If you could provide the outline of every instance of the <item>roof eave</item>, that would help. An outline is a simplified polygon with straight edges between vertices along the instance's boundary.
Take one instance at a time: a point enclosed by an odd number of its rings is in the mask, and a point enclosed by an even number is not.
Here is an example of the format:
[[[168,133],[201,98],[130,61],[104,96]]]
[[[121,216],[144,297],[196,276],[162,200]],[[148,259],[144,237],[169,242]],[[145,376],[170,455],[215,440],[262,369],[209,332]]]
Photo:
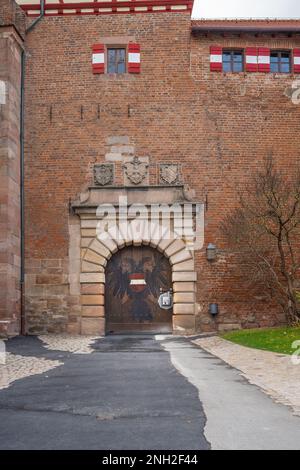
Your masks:
[[[288,34],[296,33],[300,34],[300,27],[294,26],[281,26],[263,27],[240,25],[235,26],[223,25],[199,25],[195,26],[192,26],[192,33],[227,33],[240,33],[263,34],[279,34],[277,33]]]

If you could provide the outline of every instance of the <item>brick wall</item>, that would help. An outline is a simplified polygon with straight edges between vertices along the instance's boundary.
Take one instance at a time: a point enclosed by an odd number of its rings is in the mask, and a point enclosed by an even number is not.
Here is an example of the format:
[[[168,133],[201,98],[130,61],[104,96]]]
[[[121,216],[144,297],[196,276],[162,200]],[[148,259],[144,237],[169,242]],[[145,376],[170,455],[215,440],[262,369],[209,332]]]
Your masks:
[[[0,10],[0,335],[11,335],[19,333],[20,329],[20,101],[22,40],[19,34],[24,32],[24,14],[12,1],[6,0],[1,3]]]
[[[26,235],[27,279],[31,287],[27,292],[27,316],[30,332],[66,330],[74,311],[75,297],[71,295],[66,281],[69,247],[69,203],[92,182],[92,165],[106,161],[105,156],[117,154],[115,164],[116,184],[122,184],[122,158],[131,147],[138,156],[150,156],[150,184],[157,184],[156,163],[167,161],[181,163],[184,182],[196,191],[196,199],[207,202],[205,243],[214,242],[221,250],[217,261],[211,265],[206,261],[205,249],[195,255],[198,274],[197,295],[197,328],[203,331],[242,325],[249,326],[279,324],[283,319],[276,306],[271,306],[263,299],[246,291],[234,274],[234,255],[227,252],[219,231],[219,225],[226,211],[235,206],[237,186],[246,182],[270,150],[283,169],[299,161],[299,140],[295,138],[300,128],[300,107],[293,105],[285,91],[296,77],[253,73],[226,76],[209,71],[209,45],[241,47],[255,45],[275,47],[300,47],[300,37],[250,37],[191,36],[189,13],[163,13],[165,14],[46,17],[27,35],[26,104]],[[141,75],[93,75],[91,68],[91,46],[108,38],[129,37],[141,45]],[[207,312],[209,302],[218,302],[221,308],[218,320],[211,319]],[[115,138],[122,148],[120,152],[113,144]],[[53,267],[48,264],[51,259],[57,264]],[[120,136],[127,137],[120,145]]]
[[[299,118],[300,110],[299,106],[294,105],[288,96],[292,83],[299,77],[291,75],[264,73],[227,74],[211,72],[208,58],[210,46],[217,45],[227,48],[244,48],[248,46],[288,49],[299,47],[300,41],[299,36],[295,38],[246,35],[244,38],[227,35],[226,39],[218,34],[209,38],[199,35],[192,36],[191,55],[191,73],[198,91],[198,131],[197,148],[195,157],[200,163],[199,168],[203,185],[208,195],[208,211],[206,215],[206,242],[214,242],[221,251],[216,262],[212,264],[207,263],[204,257],[198,256],[198,270],[201,278],[198,291],[200,306],[203,302],[205,313],[209,302],[218,302],[220,306],[219,327],[225,329],[240,325],[247,327],[274,325],[284,321],[281,311],[276,305],[269,305],[261,294],[245,287],[245,282],[238,278],[234,266],[236,261],[233,253],[228,253],[219,231],[219,222],[236,203],[237,193],[261,166],[263,158],[272,152],[275,160],[282,172],[290,172],[292,167],[297,168],[300,162],[299,141],[295,138],[300,128]],[[199,314],[199,327],[211,329],[206,315]],[[192,185],[196,184],[196,177]]]

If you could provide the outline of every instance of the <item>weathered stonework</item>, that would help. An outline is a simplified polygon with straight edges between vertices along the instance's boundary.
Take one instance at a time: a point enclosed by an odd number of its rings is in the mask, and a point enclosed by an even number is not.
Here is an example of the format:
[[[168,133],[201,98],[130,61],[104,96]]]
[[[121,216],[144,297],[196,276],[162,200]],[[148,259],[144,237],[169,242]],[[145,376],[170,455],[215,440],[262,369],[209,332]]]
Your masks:
[[[149,184],[149,159],[146,157],[139,157],[135,156],[133,157],[127,157],[124,161],[123,167],[124,173],[124,182],[125,186],[137,186],[143,184]]]
[[[94,181],[96,185],[104,186],[108,185],[112,185],[114,182],[114,168],[113,164],[98,164],[94,166]]]
[[[21,312],[20,267],[21,262],[20,255],[20,117],[21,95],[21,56],[23,48],[23,39],[25,23],[24,12],[11,0],[2,0],[0,7],[0,140],[0,336],[14,335],[20,333]]]
[[[159,221],[156,223],[152,221],[151,235],[143,236],[143,227],[140,234],[134,233],[127,234],[124,238],[120,237],[114,238],[118,232],[113,232],[109,229],[110,238],[101,238],[101,232],[97,238],[96,231],[93,238],[83,230],[87,227],[96,227],[101,219],[95,214],[99,203],[108,200],[113,203],[118,213],[119,195],[126,196],[129,204],[139,201],[146,191],[149,201],[171,204],[176,200],[184,204],[183,188],[179,188],[176,192],[168,187],[157,189],[149,187],[138,190],[128,188],[123,190],[113,189],[100,189],[90,188],[89,197],[81,204],[75,201],[73,205],[73,210],[80,217],[81,231],[81,244],[84,248],[81,253],[81,266],[79,275],[81,287],[81,326],[80,330],[81,334],[105,334],[105,269],[107,262],[119,249],[132,244],[136,246],[147,245],[153,246],[167,257],[171,263],[173,275],[192,281],[188,283],[182,282],[180,294],[174,281],[173,331],[179,334],[195,333],[195,300],[197,275],[194,271],[194,258],[192,253],[186,249],[185,241],[175,236],[167,240],[163,237],[166,230],[162,228]],[[184,263],[190,263],[184,266],[188,271],[182,273],[180,268],[175,272],[176,267]],[[122,227],[118,224],[118,228],[122,231]]]
[[[27,259],[26,264],[27,271],[25,284],[26,316],[26,328],[28,333],[40,334],[47,333],[58,333],[68,331],[74,334],[78,333],[78,328],[76,327],[81,310],[80,305],[80,296],[78,292],[71,292],[70,285],[74,290],[74,280],[70,284],[69,273],[69,258],[63,259]]]
[[[174,164],[171,163],[167,164],[160,164],[159,167],[159,183],[163,185],[168,184],[172,185],[180,183],[179,164]]]

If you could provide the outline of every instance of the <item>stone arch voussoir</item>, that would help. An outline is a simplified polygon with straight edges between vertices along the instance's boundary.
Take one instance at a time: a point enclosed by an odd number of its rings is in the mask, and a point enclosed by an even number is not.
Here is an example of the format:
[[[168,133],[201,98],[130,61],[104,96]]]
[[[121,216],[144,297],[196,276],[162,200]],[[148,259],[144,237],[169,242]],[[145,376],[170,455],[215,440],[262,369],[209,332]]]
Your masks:
[[[151,223],[150,229],[137,235],[132,229],[125,231],[120,227],[109,230],[108,236],[104,238],[95,236],[83,253],[80,278],[81,288],[82,325],[81,332],[85,334],[105,334],[105,268],[109,259],[119,250],[128,245],[149,245],[163,253],[169,261],[171,266],[174,297],[173,316],[173,331],[177,334],[187,334],[195,331],[195,300],[197,275],[195,270],[193,253],[187,248],[185,243],[176,233],[172,233],[166,238],[166,231],[158,224]]]

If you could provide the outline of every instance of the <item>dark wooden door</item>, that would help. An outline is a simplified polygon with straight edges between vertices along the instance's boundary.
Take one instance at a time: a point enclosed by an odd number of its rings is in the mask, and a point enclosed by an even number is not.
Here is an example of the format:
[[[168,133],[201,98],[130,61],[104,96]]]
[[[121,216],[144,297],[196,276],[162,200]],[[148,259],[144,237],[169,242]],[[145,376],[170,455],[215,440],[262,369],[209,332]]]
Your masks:
[[[140,331],[157,333],[160,332],[172,332],[172,309],[168,310],[161,309],[158,304],[158,300],[160,293],[160,289],[167,291],[172,287],[171,272],[171,268],[169,263],[165,256],[157,251],[147,246],[137,247],[130,246],[123,249],[114,255],[108,263],[106,270],[106,290],[105,295],[106,327],[107,333],[134,332]]]

